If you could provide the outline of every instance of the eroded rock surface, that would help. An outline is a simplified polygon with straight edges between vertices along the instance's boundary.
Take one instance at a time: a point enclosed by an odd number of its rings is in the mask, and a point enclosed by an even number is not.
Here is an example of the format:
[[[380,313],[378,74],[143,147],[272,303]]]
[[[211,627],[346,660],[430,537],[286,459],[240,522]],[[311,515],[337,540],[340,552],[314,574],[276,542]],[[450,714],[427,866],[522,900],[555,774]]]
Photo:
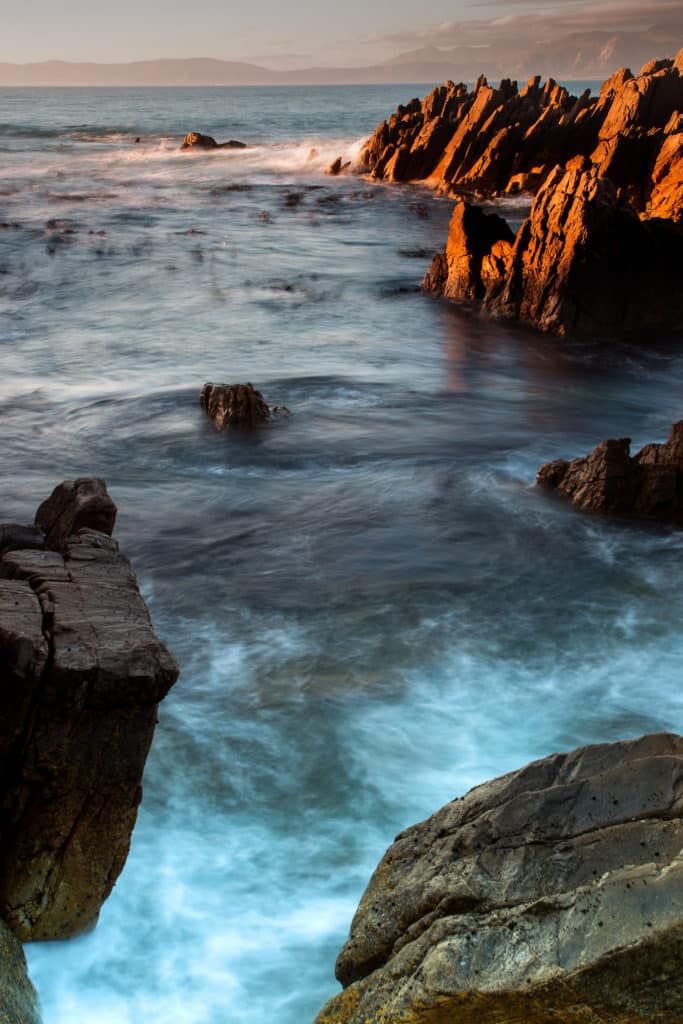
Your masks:
[[[683,823],[683,737],[659,733],[630,741],[585,747],[568,754],[556,754],[479,787],[398,836],[370,880],[337,963],[337,976],[346,989],[321,1011],[317,1024],[564,1024],[569,1020],[610,1024],[679,1024],[683,1019]]]
[[[272,412],[260,392],[249,383],[243,384],[218,384],[206,383],[200,393],[200,404],[218,431],[232,427],[241,428],[252,428],[270,421]]]
[[[7,927],[0,920],[0,1023],[5,1024],[40,1024],[40,1020],[36,993],[28,977],[25,956],[20,943]]]
[[[48,532],[42,547],[36,530],[29,532],[30,546],[8,545],[0,555],[0,662],[4,682],[0,699],[0,775],[3,797],[0,812],[0,914],[20,939],[56,939],[76,934],[94,923],[125,862],[142,792],[141,779],[156,720],[157,706],[179,675],[176,662],[155,634],[130,565],[108,533],[91,526],[112,525],[116,510],[101,480],[80,480],[60,485],[37,514]]]
[[[673,425],[667,442],[662,444],[648,444],[635,455],[630,455],[630,438],[605,440],[589,455],[569,461],[556,460],[541,467],[536,480],[539,485],[569,499],[581,510],[611,515],[654,518],[658,520],[679,522],[683,520],[683,420]]]
[[[445,254],[436,256],[422,286],[429,292],[480,304],[487,312],[529,323],[545,331],[566,335],[583,334],[610,337],[643,337],[654,331],[683,332],[683,290],[680,285],[680,268],[683,264],[683,224],[657,218],[641,219],[635,210],[618,196],[615,186],[584,159],[554,169],[537,195],[529,215],[512,241],[501,219],[463,201],[455,207]]]

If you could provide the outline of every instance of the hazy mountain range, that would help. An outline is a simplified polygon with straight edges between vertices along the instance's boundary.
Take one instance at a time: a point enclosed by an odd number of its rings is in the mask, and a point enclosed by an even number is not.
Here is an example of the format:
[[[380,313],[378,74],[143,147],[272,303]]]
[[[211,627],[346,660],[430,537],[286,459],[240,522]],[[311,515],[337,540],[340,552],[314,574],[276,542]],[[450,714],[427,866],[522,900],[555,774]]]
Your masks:
[[[204,58],[147,60],[130,63],[72,63],[56,61],[24,64],[0,63],[0,86],[187,86],[388,83],[429,83],[449,79],[471,81],[483,73],[493,80],[509,76],[523,79],[535,74],[552,75],[561,79],[601,79],[620,66],[629,66],[635,72],[650,58],[672,56],[683,46],[683,4],[678,0],[649,0],[648,4],[630,2],[599,4],[588,8],[579,0],[579,7],[569,5],[563,13],[548,15],[516,15],[495,19],[454,22],[384,37],[382,42],[407,49],[382,62],[362,67],[311,67],[287,71],[270,69],[257,64]]]

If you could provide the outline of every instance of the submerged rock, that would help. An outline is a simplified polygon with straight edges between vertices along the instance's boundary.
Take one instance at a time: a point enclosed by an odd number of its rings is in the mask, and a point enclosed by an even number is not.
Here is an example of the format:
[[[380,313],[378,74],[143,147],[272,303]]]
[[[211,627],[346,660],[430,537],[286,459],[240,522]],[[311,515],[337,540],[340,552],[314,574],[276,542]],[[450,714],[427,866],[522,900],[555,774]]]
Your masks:
[[[644,517],[677,522],[683,521],[683,420],[672,426],[669,438],[665,444],[648,444],[634,456],[630,456],[630,438],[603,440],[589,456],[568,461],[559,460],[543,465],[537,474],[537,484],[569,499],[581,510],[611,515]]]
[[[641,220],[634,209],[620,199],[614,186],[583,160],[555,169],[537,195],[529,215],[514,238],[497,216],[486,216],[477,208],[462,202],[455,207],[445,254],[436,258],[423,284],[425,290],[451,298],[476,302],[491,313],[528,323],[546,331],[565,335],[584,334],[610,337],[643,336],[654,330],[673,333],[683,330],[683,291],[680,287],[680,267],[683,263],[683,226],[660,219]]]
[[[125,862],[141,796],[142,774],[155,727],[158,704],[178,677],[177,663],[155,634],[130,564],[109,534],[116,511],[102,480],[83,479],[61,484],[39,510],[38,518],[48,535],[41,546],[39,530],[27,530],[27,546],[19,546],[16,527],[5,528],[3,535],[12,539],[0,555],[0,662],[3,684],[0,702],[0,783],[3,791],[0,815],[0,914],[20,939],[55,939],[74,935],[93,925]]]
[[[625,742],[584,747],[569,754],[555,754],[479,787],[398,836],[373,875],[352,923],[350,936],[337,961],[337,976],[346,989],[321,1011],[316,1024],[494,1024],[523,1021],[527,1024],[599,1020],[605,1024],[637,1024],[683,1020],[683,823],[683,737],[661,733]]]
[[[202,388],[200,395],[200,404],[218,431],[232,427],[252,428],[270,421],[273,410],[268,406],[260,392],[255,389],[251,383],[241,384],[218,384],[206,383]]]
[[[224,143],[219,143],[211,136],[196,132],[190,132],[183,141],[180,148],[184,150],[193,148],[210,150],[226,148],[241,149],[247,148],[246,144],[240,141],[234,140],[230,140]]]
[[[26,961],[21,945],[9,929],[0,920],[0,1020],[5,1024],[40,1024],[37,995],[28,977]]]

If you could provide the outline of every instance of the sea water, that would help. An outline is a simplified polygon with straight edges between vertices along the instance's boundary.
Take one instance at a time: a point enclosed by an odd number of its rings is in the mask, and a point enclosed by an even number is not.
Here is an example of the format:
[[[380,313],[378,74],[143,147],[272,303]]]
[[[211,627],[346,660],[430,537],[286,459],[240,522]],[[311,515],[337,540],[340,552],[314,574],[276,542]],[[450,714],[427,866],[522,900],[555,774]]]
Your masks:
[[[622,523],[582,515],[533,487],[537,467],[548,459],[585,453],[604,437],[632,436],[634,445],[665,439],[670,422],[683,416],[683,357],[655,336],[643,347],[561,341],[490,320],[420,294],[419,284],[433,254],[443,247],[452,203],[423,190],[323,174],[336,155],[352,160],[377,122],[427,86],[299,89],[0,90],[1,518],[25,522],[59,480],[89,474],[103,475],[120,510],[116,534],[135,567],[158,632],[181,662],[181,679],[161,708],[130,857],[95,931],[73,941],[26,947],[47,1024],[307,1024],[334,991],[333,963],[369,875],[395,834],[477,783],[556,750],[681,726],[682,533],[669,527]],[[216,434],[197,405],[203,382],[248,381],[292,415],[249,436]],[[179,142],[190,129],[249,143],[247,150],[181,154]],[[518,223],[524,207],[508,203],[507,214]]]

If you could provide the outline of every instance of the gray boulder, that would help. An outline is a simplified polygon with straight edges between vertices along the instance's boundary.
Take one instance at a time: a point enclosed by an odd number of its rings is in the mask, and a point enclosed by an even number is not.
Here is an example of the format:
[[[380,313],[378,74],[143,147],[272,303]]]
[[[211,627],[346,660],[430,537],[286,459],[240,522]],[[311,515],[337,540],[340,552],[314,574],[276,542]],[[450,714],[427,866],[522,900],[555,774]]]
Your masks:
[[[477,788],[398,836],[370,880],[337,963],[337,976],[346,989],[319,1014],[318,1024],[484,1024],[597,1021],[621,1024],[683,1020],[683,737],[660,733],[631,741],[585,747],[568,754],[555,754]]]

